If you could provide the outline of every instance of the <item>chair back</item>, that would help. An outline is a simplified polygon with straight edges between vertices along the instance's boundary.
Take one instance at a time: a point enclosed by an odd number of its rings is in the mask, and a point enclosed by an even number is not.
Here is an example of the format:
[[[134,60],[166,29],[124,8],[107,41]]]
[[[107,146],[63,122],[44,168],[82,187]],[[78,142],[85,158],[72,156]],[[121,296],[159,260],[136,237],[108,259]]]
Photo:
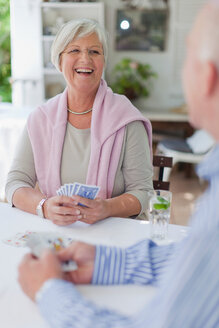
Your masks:
[[[158,173],[158,180],[153,180],[153,186],[155,190],[159,189],[164,190],[169,190],[170,183],[168,182],[170,181],[163,181],[164,168],[167,167],[171,168],[173,164],[173,158],[171,157],[154,155],[153,158],[153,166],[159,168]]]

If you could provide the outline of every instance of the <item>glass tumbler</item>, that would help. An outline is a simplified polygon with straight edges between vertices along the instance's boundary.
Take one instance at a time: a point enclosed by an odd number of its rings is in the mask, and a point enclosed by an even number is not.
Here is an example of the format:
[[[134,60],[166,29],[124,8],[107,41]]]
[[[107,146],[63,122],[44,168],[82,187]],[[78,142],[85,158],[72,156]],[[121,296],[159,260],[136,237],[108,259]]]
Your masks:
[[[170,219],[170,213],[172,197],[172,193],[170,191],[160,190],[155,190],[149,194],[149,210],[150,232],[150,238],[154,240],[159,239],[157,240],[162,240],[167,239],[168,235],[168,226]]]

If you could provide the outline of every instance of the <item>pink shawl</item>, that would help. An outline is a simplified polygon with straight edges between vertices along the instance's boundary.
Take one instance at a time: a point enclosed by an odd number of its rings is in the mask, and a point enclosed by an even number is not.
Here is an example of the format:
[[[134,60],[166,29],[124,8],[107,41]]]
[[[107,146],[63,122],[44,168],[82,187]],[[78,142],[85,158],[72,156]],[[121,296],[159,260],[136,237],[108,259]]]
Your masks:
[[[91,152],[86,181],[87,184],[98,185],[101,189],[99,196],[103,198],[110,198],[113,190],[115,176],[120,156],[124,136],[125,126],[129,123],[133,121],[139,120],[143,122],[148,135],[150,148],[152,144],[152,132],[150,123],[132,104],[125,96],[114,94],[103,79],[102,79],[96,95],[93,107],[91,126]],[[37,181],[42,192],[48,197],[56,195],[56,190],[61,186],[60,176],[60,172],[62,153],[67,121],[67,88],[63,93],[56,96],[43,105],[37,108],[30,115],[28,119],[27,126],[33,152]]]

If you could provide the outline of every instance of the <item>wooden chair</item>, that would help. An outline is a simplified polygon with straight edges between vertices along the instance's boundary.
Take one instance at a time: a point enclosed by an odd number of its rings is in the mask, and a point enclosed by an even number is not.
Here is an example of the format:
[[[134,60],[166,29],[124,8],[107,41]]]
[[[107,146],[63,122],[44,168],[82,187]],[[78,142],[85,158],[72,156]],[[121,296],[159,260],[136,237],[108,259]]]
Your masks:
[[[169,185],[170,185],[169,181],[163,181],[164,168],[167,167],[167,168],[171,168],[173,164],[173,158],[171,157],[162,156],[154,155],[153,158],[153,166],[159,168],[158,173],[158,180],[153,180],[153,186],[155,190],[159,189],[164,190],[169,190]]]
[[[179,162],[191,164],[199,164],[203,160],[206,155],[212,148],[215,144],[215,140],[204,130],[196,130],[191,137],[184,139],[175,138],[169,139],[164,139],[157,144],[156,153],[157,154],[173,158],[173,162],[172,167]],[[171,172],[171,169],[165,170],[164,179],[169,181],[169,176]],[[187,169],[187,175],[189,173]]]

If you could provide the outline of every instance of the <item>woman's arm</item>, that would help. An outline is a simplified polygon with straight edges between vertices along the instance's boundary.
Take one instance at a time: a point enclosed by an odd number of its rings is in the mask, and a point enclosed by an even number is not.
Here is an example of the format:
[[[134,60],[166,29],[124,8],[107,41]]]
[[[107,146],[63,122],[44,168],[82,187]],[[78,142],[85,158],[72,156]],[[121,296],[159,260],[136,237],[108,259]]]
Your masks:
[[[126,128],[126,134],[125,139],[123,144],[123,148],[119,164],[114,185],[113,196],[115,195],[118,196],[117,189],[118,191],[120,183],[123,177],[124,191],[126,194],[135,196],[139,201],[141,206],[141,210],[140,214],[145,211],[148,205],[148,192],[153,190],[153,169],[151,155],[151,151],[149,145],[148,136],[144,126],[141,121],[135,121],[128,124]]]
[[[35,189],[36,181],[36,176],[33,155],[31,146],[26,125],[23,132],[17,145],[15,154],[9,173],[8,173],[5,191],[8,202],[17,207],[25,211],[35,214],[36,212],[36,207],[42,198],[47,198],[37,189]]]
[[[47,197],[36,187],[36,175],[34,163],[34,159],[31,145],[26,126],[19,141],[13,162],[7,177],[6,190],[6,197],[9,203],[20,209],[33,214],[36,214],[36,207],[42,199]],[[44,213],[44,217],[51,220],[56,224],[61,225],[68,225],[82,218],[79,210],[74,207],[76,204],[70,197],[64,196],[55,196],[46,200],[43,206]]]
[[[120,158],[115,180],[113,194],[118,195],[118,196],[105,200],[100,199],[92,200],[88,200],[78,196],[72,196],[78,203],[82,203],[88,207],[86,208],[80,208],[83,217],[82,221],[89,223],[94,223],[94,222],[111,216],[126,217],[137,215],[145,210],[147,205],[147,199],[148,191],[153,190],[152,180],[153,174],[153,170],[147,134],[142,122],[138,121],[131,123],[127,126]],[[122,189],[122,194],[118,194]]]

